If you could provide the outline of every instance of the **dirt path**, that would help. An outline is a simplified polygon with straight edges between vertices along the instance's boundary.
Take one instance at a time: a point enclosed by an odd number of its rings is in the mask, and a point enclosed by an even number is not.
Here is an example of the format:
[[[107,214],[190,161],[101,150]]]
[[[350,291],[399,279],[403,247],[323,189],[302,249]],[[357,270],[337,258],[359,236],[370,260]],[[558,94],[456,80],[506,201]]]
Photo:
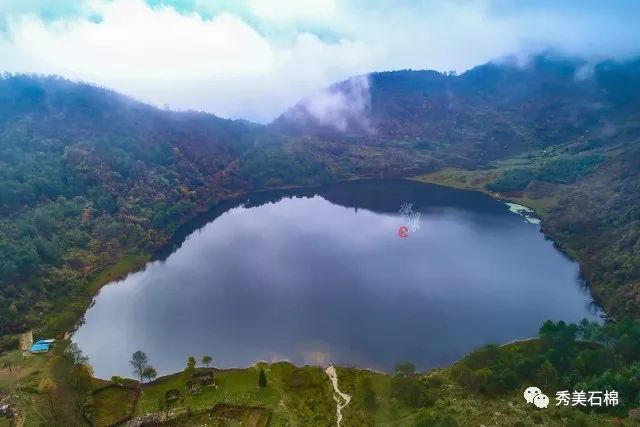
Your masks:
[[[339,427],[342,420],[342,409],[348,405],[351,399],[351,396],[347,394],[340,391],[338,387],[338,380],[337,373],[335,367],[332,365],[325,370],[325,372],[329,377],[332,383],[334,389],[334,393],[333,397],[337,404],[336,410],[337,420],[337,426]]]

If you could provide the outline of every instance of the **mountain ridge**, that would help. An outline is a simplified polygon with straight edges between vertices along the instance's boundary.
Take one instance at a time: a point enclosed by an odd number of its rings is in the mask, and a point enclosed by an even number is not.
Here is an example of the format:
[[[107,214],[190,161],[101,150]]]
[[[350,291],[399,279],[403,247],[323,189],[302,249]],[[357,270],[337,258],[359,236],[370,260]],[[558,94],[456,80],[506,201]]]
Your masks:
[[[354,126],[345,131],[349,136],[366,140],[415,139],[429,143],[452,143],[455,138],[471,145],[479,143],[490,146],[483,151],[467,147],[467,151],[480,157],[494,158],[515,153],[532,142],[539,148],[563,139],[579,136],[578,132],[587,130],[597,124],[598,117],[607,119],[614,109],[628,114],[628,109],[637,114],[640,73],[640,61],[635,60],[623,63],[602,62],[592,66],[592,76],[577,77],[588,64],[575,59],[558,61],[543,55],[532,59],[531,64],[524,66],[509,63],[502,65],[491,63],[475,67],[458,76],[444,74],[429,70],[411,71],[404,70],[370,74],[370,101],[367,107],[373,132],[366,132]],[[277,129],[304,135],[339,137],[340,132],[331,131],[331,126],[324,126],[305,109],[304,99],[275,120],[272,125]],[[479,134],[472,134],[472,130],[486,124],[488,118],[497,122],[495,129]],[[350,80],[335,84],[326,90],[331,94],[349,87]],[[623,92],[611,76],[625,76],[626,87]],[[515,147],[493,146],[499,136]],[[580,107],[580,111],[567,111],[570,106]],[[473,112],[481,109],[484,117]],[[569,131],[560,129],[570,126]]]

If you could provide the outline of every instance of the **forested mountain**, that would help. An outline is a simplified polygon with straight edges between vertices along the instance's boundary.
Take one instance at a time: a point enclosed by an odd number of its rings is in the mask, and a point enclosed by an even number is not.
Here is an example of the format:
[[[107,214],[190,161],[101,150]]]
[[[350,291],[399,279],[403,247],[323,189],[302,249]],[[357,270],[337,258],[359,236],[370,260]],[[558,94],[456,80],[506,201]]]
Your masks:
[[[66,318],[48,329],[56,334],[69,327],[84,310],[94,290],[89,285],[97,272],[128,254],[149,254],[163,245],[178,225],[226,197],[255,189],[318,184],[339,179],[416,175],[451,167],[491,174],[486,190],[544,202],[544,229],[582,263],[584,272],[610,313],[640,313],[640,78],[640,62],[585,64],[579,61],[540,56],[525,67],[510,63],[483,65],[458,76],[428,71],[404,71],[377,73],[340,83],[299,103],[269,126],[221,119],[205,113],[163,111],[107,90],[52,77],[6,76],[0,80],[0,336],[39,326],[48,315]],[[520,157],[516,167],[495,162]]]
[[[580,139],[583,148],[615,142],[620,138],[640,137],[640,128],[632,126],[619,129],[620,124],[638,116],[640,108],[640,61],[622,63],[608,62],[589,64],[583,61],[542,55],[533,58],[524,66],[513,62],[491,63],[476,67],[460,76],[429,71],[403,71],[376,73],[339,83],[303,100],[276,120],[272,127],[288,133],[371,143],[379,142],[399,144],[409,149],[443,151],[451,162],[473,166],[529,150]],[[331,113],[332,109],[342,112],[346,120],[342,123]]]
[[[261,144],[269,144],[271,137],[260,127],[246,122],[225,120],[206,114],[162,111],[107,90],[61,79],[26,76],[5,76],[0,84],[0,335],[38,324],[39,320],[95,270],[118,259],[126,249],[154,248],[179,223],[233,190],[232,186],[217,185],[217,180],[224,180],[224,169],[244,153]]]

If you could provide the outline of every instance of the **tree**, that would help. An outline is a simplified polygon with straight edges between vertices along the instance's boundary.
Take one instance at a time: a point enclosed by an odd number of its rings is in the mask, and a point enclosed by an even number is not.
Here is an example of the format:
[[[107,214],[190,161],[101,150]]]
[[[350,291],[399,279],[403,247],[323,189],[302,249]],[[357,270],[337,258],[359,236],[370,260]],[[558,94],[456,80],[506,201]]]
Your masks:
[[[372,386],[372,382],[370,377],[364,377],[361,382],[361,389],[362,389],[361,393],[363,405],[367,410],[374,410],[377,406],[376,394]]]
[[[578,326],[574,324],[566,324],[563,320],[556,323],[547,319],[539,329],[539,336],[548,344],[554,345],[559,348],[566,348],[571,346],[575,341],[578,330]]]
[[[261,366],[259,373],[258,384],[259,388],[263,389],[267,387],[267,381],[266,374],[263,368]]]
[[[146,378],[150,381],[154,378],[157,377],[157,371],[151,365],[147,365],[144,369],[142,373],[142,376]]]
[[[69,371],[69,382],[72,386],[75,389],[82,394],[86,394],[89,390],[91,385],[91,379],[94,373],[91,365],[87,364],[74,364]]]
[[[455,427],[459,425],[453,415],[449,413],[441,411],[436,411],[432,409],[427,409],[420,411],[415,419],[414,424],[415,427]]]
[[[397,364],[394,376],[392,378],[390,386],[392,396],[398,399],[409,406],[416,407],[420,406],[426,402],[428,398],[426,394],[426,389],[422,383],[416,378],[415,371],[415,366],[412,362],[407,361],[402,363]]]
[[[187,361],[187,369],[195,369],[196,364],[196,360],[194,356],[190,356]]]
[[[610,349],[606,347],[595,349],[586,349],[579,352],[572,362],[572,369],[578,373],[580,377],[584,377],[601,374],[610,369],[619,369],[622,363],[617,357],[615,353]]]
[[[57,385],[52,379],[48,378],[43,378],[40,382],[38,386],[38,390],[39,392],[47,395],[48,400],[51,412],[55,418],[55,411],[54,396],[57,389]]]
[[[187,365],[184,371],[184,376],[185,374],[186,378],[190,378],[195,372],[196,360],[194,356],[190,356],[187,361]]]
[[[84,356],[81,350],[76,343],[72,343],[67,346],[64,352],[64,356],[74,364],[86,364],[88,361],[88,357]]]
[[[630,319],[621,319],[615,324],[614,333],[614,350],[627,362],[632,362],[636,360],[640,357],[640,323]]]
[[[415,365],[410,361],[406,361],[401,363],[396,364],[395,368],[395,372],[397,376],[401,376],[406,377],[413,376],[415,373]]]
[[[588,341],[597,341],[600,327],[600,324],[594,321],[590,321],[585,318],[579,322],[578,327],[578,332],[581,336],[583,340]]]
[[[574,324],[567,324],[563,321],[555,322],[549,320],[544,322],[539,331],[539,335],[548,350],[547,357],[557,370],[562,372],[567,370],[575,356],[576,349],[575,344],[578,331],[578,326]]]
[[[537,372],[537,383],[543,390],[547,390],[552,389],[556,387],[559,379],[559,375],[555,367],[551,364],[549,360],[545,360],[541,365]]]
[[[93,375],[93,368],[88,364],[82,364],[76,363],[70,369],[68,375],[68,382],[76,393],[77,399],[77,410],[84,412],[91,407],[92,403],[91,388],[91,382]]]
[[[205,355],[203,356],[202,357],[202,364],[208,367],[212,360],[212,357],[209,355]]]
[[[493,390],[493,382],[492,380],[494,375],[492,370],[488,368],[481,368],[474,372],[475,381],[478,392],[488,394]]]
[[[132,358],[130,362],[133,369],[133,373],[137,375],[140,379],[141,383],[143,379],[143,375],[144,371],[148,364],[148,359],[147,354],[139,350],[133,353]]]

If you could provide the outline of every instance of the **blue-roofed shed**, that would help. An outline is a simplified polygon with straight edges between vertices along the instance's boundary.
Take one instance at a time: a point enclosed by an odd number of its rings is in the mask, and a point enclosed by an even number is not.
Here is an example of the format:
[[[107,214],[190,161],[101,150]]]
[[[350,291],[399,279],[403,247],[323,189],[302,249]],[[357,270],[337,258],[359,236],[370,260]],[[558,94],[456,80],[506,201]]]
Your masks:
[[[52,348],[54,340],[50,339],[46,340],[40,340],[36,342],[31,346],[30,351],[32,353],[43,353],[47,352]]]

